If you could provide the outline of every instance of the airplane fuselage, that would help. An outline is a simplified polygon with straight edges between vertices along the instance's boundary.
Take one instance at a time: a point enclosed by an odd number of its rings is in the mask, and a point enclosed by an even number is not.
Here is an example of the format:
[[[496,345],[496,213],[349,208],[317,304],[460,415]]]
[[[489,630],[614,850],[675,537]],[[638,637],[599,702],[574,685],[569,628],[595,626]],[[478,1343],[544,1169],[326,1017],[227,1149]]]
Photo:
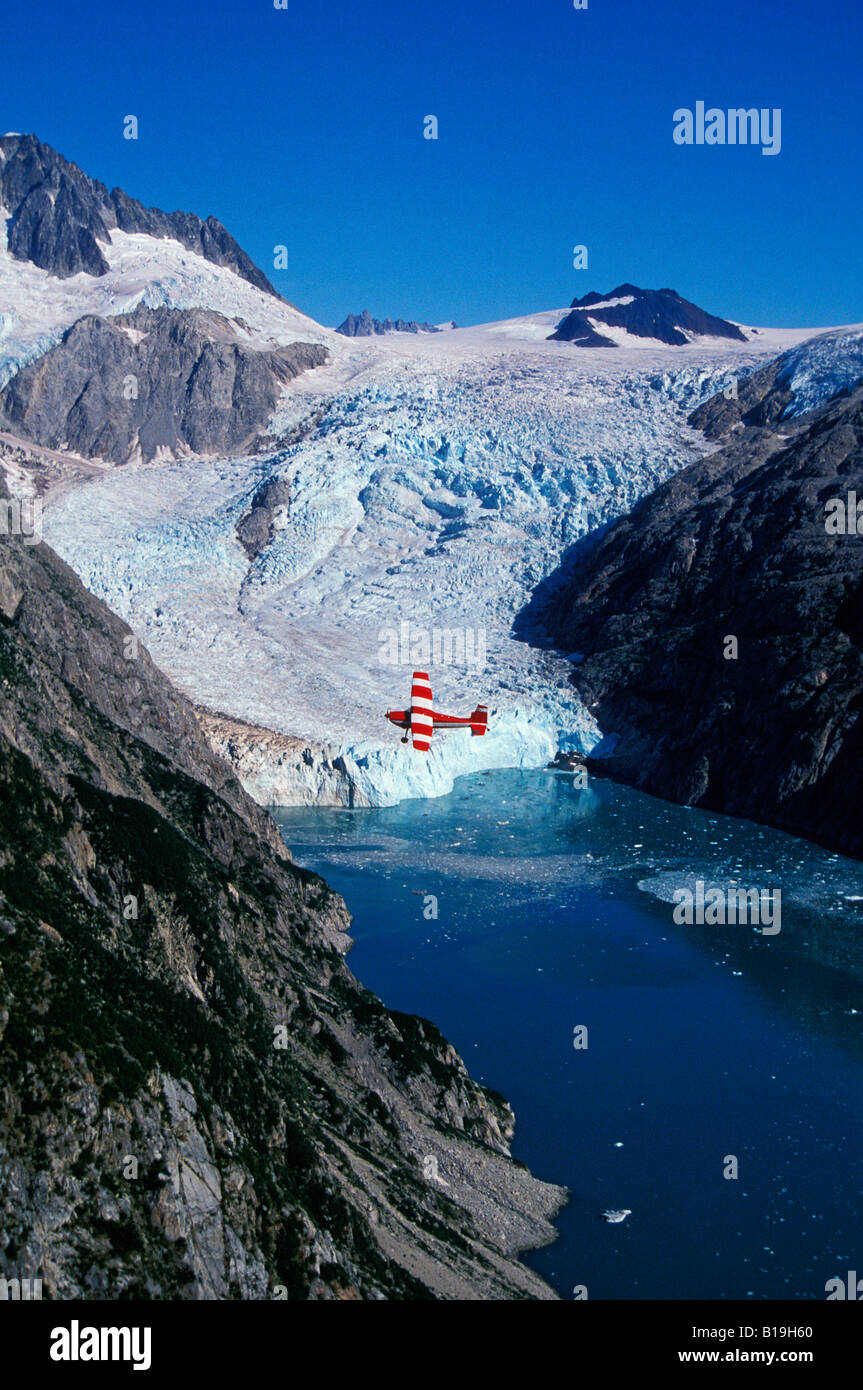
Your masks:
[[[444,714],[433,710],[428,712],[434,724],[446,725],[450,727],[471,727],[473,720],[469,717],[465,718]],[[386,712],[386,718],[398,727],[408,730],[411,726],[411,710],[395,710]]]
[[[441,727],[446,729],[469,728],[473,737],[486,734],[488,719],[486,706],[478,705],[468,717],[453,716],[434,710],[432,706],[432,691],[427,672],[413,672],[411,692],[411,704],[408,709],[387,711],[385,716],[389,722],[404,730],[403,743],[411,740],[416,751],[428,752],[435,729]]]

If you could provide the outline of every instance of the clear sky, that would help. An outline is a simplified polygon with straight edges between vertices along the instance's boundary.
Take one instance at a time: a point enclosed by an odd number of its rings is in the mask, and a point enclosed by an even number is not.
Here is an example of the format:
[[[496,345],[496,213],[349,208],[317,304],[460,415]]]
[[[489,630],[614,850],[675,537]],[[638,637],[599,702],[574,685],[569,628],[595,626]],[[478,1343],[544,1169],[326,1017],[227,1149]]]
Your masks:
[[[25,2],[4,7],[0,61],[0,130],[32,131],[92,175],[153,205],[217,216],[290,300],[323,322],[335,325],[350,311],[442,321],[481,322],[567,304],[574,296],[629,280],[650,287],[670,286],[710,311],[756,325],[819,326],[863,320],[861,296],[863,21],[860,0],[592,0],[580,11],[568,0],[289,0],[285,11],[268,0],[94,0]],[[781,108],[781,152],[771,157],[756,146],[674,144],[673,112],[703,99],[709,108]],[[288,270],[273,270],[273,246],[288,246]],[[589,269],[573,269],[574,245],[588,246]],[[138,117],[139,140],[123,139],[123,117]],[[423,139],[423,120],[437,115],[439,139]]]

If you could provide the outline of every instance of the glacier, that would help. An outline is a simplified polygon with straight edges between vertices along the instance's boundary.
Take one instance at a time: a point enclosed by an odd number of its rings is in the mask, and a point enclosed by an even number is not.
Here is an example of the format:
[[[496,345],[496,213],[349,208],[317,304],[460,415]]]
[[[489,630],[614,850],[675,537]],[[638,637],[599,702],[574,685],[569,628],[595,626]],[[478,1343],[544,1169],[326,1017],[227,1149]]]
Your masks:
[[[776,380],[794,393],[794,398],[784,410],[782,419],[793,418],[815,409],[833,398],[842,391],[851,390],[863,379],[863,330],[853,330],[829,333],[785,353]]]
[[[587,753],[605,734],[574,694],[570,680],[573,659],[516,638],[512,626],[534,592],[583,535],[631,509],[638,499],[710,447],[684,421],[698,402],[784,351],[796,380],[813,367],[804,347],[814,330],[748,330],[745,344],[703,337],[676,348],[616,331],[616,347],[602,352],[546,341],[568,306],[472,328],[349,340],[169,239],[112,230],[106,275],[59,278],[9,255],[0,208],[0,385],[49,348],[84,314],[116,315],[137,306],[216,309],[261,348],[308,340],[326,345],[330,360],[289,384],[270,424],[271,452],[243,458],[166,458],[118,467],[102,462],[55,478],[45,499],[43,534],[90,588],[126,619],[160,665],[196,704],[212,742],[233,764],[250,793],[266,804],[378,805],[449,792],[455,777],[492,768],[542,766],[560,749]],[[489,705],[489,732],[481,738],[462,731],[436,736],[429,756],[419,757],[384,720],[385,710],[407,704],[412,662],[383,660],[383,635],[406,624],[419,636],[438,630],[482,635],[486,665],[431,661],[436,707],[463,715],[481,701]],[[251,560],[237,538],[237,525],[264,483],[286,481],[290,499],[265,549]],[[15,494],[33,489],[12,455],[2,464]],[[837,369],[824,359],[814,391]]]
[[[544,341],[558,310],[505,323],[424,336],[402,335],[332,347],[332,363],[290,383],[269,428],[275,439],[290,429],[292,442],[261,457],[169,460],[114,468],[48,499],[44,535],[92,589],[126,619],[163,668],[200,708],[215,745],[232,760],[247,789],[265,804],[390,805],[404,798],[445,795],[457,776],[492,768],[543,766],[561,749],[587,753],[604,735],[569,683],[573,659],[514,637],[513,623],[539,585],[580,537],[631,509],[639,498],[711,447],[685,421],[694,405],[806,335],[766,330],[745,345],[704,339],[676,349],[642,339],[602,353]],[[464,715],[480,700],[489,706],[489,732],[482,738],[461,730],[435,736],[430,756],[418,756],[384,720],[385,710],[407,704],[412,664],[383,660],[383,635],[405,623],[418,634],[434,630],[482,632],[488,659],[483,670],[452,662],[429,667],[437,708]],[[264,551],[250,560],[235,531],[261,485],[276,478],[288,483],[289,503]],[[231,293],[260,294],[227,272],[242,288]]]

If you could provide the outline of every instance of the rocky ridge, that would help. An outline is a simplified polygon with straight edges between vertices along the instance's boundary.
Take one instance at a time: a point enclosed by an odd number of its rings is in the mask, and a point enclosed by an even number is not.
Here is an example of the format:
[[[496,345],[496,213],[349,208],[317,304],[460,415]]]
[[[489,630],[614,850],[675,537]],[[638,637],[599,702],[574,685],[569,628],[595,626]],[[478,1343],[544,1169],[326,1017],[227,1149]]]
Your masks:
[[[397,332],[422,333],[434,333],[441,330],[428,322],[420,323],[412,320],[408,321],[401,319],[393,320],[388,317],[383,320],[372,317],[367,309],[357,316],[350,313],[335,331],[347,337],[358,337],[384,335]]]

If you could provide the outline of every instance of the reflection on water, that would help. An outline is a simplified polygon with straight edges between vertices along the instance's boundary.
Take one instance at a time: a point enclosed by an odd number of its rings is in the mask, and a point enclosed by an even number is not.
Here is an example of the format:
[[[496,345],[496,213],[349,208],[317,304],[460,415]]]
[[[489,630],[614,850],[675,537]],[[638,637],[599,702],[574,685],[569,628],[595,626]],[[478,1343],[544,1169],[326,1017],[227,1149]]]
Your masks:
[[[566,773],[503,771],[463,778],[449,797],[378,810],[291,808],[277,816],[297,860],[321,872],[346,898],[354,916],[353,971],[392,1006],[430,1016],[457,1045],[474,1074],[512,1099],[519,1123],[514,1151],[540,1175],[566,1184],[574,1194],[560,1221],[561,1241],[528,1259],[566,1297],[576,1283],[588,1284],[590,1297],[824,1297],[825,1279],[863,1262],[856,1243],[856,1209],[863,1176],[863,866],[776,831],[733,819],[670,805],[607,782],[580,792]],[[767,937],[751,925],[686,926],[673,923],[672,891],[696,880],[782,890],[781,933]],[[595,1217],[606,1205],[633,1209],[626,1226],[607,1226]],[[573,1028],[584,1023],[590,1032],[586,1051],[572,1048]],[[736,1155],[741,1178],[723,1179],[723,1159]]]

